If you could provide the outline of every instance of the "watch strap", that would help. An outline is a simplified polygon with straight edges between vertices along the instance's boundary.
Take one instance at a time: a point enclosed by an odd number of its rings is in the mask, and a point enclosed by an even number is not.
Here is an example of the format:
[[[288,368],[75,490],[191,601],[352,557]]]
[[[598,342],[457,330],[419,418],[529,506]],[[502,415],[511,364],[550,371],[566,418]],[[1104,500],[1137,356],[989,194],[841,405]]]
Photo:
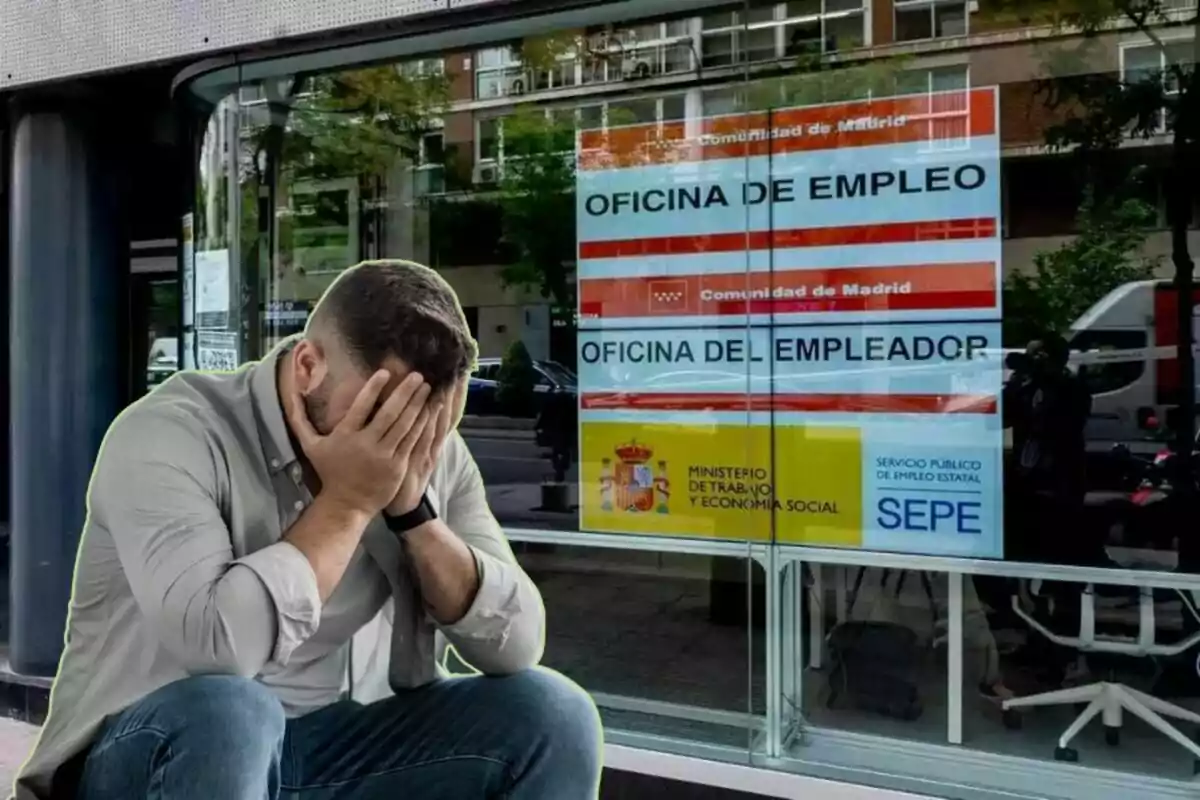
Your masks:
[[[415,508],[405,514],[393,516],[385,512],[383,516],[385,523],[390,530],[398,534],[402,534],[432,520],[437,519],[437,513],[426,493]]]

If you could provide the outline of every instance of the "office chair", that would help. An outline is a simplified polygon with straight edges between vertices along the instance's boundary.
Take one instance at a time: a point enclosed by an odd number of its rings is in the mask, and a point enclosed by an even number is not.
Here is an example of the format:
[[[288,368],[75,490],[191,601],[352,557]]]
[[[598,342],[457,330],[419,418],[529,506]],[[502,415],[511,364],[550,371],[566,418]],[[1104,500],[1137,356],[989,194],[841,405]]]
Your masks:
[[[1006,700],[1001,704],[1004,710],[1042,706],[1085,704],[1085,709],[1059,739],[1055,754],[1057,760],[1071,762],[1078,761],[1078,754],[1069,744],[1095,717],[1100,716],[1105,727],[1106,742],[1111,746],[1118,745],[1124,713],[1131,713],[1190,752],[1194,759],[1194,772],[1200,775],[1200,744],[1180,731],[1170,720],[1178,720],[1200,725],[1200,715],[1120,683],[1104,681],[1091,684]],[[1086,653],[1108,653],[1140,657],[1170,657],[1185,652],[1200,643],[1200,631],[1174,644],[1160,644],[1155,641],[1154,589],[1139,587],[1139,627],[1137,637],[1096,633],[1095,592],[1092,584],[1088,584],[1080,595],[1081,611],[1079,636],[1065,636],[1054,633],[1022,608],[1018,597],[1011,598],[1014,612],[1032,628],[1053,643]],[[1200,620],[1193,598],[1183,592],[1178,592],[1187,610]]]

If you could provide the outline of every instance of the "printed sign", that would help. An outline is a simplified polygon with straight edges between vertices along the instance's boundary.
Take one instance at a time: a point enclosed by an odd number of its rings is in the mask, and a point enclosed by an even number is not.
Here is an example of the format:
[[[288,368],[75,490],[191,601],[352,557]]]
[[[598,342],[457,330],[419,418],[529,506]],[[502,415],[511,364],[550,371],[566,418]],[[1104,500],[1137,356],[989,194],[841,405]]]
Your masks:
[[[195,308],[194,303],[194,258],[195,254],[194,241],[194,217],[192,213],[183,215],[181,229],[181,280],[183,311],[183,317],[182,324],[185,329],[190,329],[194,323]]]
[[[194,257],[195,289],[195,325],[197,329],[225,329],[229,326],[230,291],[230,266],[229,251],[225,249],[195,252]]]
[[[187,370],[192,369],[196,369],[196,350],[195,333],[192,331],[185,331],[183,335],[183,369]]]
[[[235,370],[239,364],[237,341],[237,334],[233,333],[214,331],[198,331],[197,336],[197,368],[206,371],[228,371]]]
[[[315,305],[315,301],[307,300],[274,300],[263,304],[264,320],[271,335],[275,337],[283,337],[302,332]]]
[[[1001,489],[1003,438],[999,402],[1002,387],[1000,189],[996,90],[978,89],[584,132],[577,141],[577,195],[582,527],[586,530],[763,541],[980,557],[1002,556]]]

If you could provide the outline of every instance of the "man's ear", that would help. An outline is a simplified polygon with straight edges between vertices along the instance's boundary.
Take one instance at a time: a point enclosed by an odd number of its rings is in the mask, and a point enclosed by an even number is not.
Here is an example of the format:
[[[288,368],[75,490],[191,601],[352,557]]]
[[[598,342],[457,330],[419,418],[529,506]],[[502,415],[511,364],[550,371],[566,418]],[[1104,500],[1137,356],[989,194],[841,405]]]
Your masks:
[[[465,411],[469,380],[469,376],[463,376],[454,387],[450,394],[452,406],[452,413],[450,430],[453,431],[457,429],[463,418]]]
[[[303,339],[294,346],[292,353],[292,364],[297,388],[302,395],[307,395],[318,388],[326,378],[328,371],[328,363],[319,345],[307,339]]]

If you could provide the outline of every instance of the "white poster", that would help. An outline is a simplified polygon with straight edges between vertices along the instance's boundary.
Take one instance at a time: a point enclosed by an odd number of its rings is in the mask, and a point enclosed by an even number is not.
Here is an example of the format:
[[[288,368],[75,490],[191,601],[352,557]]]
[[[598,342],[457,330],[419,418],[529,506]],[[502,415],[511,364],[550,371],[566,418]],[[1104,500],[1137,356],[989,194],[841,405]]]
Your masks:
[[[236,333],[203,330],[196,333],[198,343],[197,352],[197,368],[204,371],[230,371],[237,368],[239,360]]]
[[[196,368],[196,363],[195,334],[191,331],[185,331],[183,335],[183,368],[188,370]]]
[[[194,256],[195,290],[195,323],[197,328],[206,329],[223,329],[228,328],[230,296],[230,270],[229,249],[196,252]]]
[[[181,284],[183,308],[183,328],[189,328],[194,325],[195,312],[194,297],[195,258],[194,241],[194,218],[192,213],[183,215],[181,239],[182,264],[181,269]]]
[[[577,175],[581,528],[585,531],[772,541],[776,543],[975,558],[1003,557],[1002,492],[1004,429],[1000,413],[1002,267],[1000,153],[997,88],[987,88],[774,110],[769,119],[760,114],[716,116],[680,123],[579,132]]]

